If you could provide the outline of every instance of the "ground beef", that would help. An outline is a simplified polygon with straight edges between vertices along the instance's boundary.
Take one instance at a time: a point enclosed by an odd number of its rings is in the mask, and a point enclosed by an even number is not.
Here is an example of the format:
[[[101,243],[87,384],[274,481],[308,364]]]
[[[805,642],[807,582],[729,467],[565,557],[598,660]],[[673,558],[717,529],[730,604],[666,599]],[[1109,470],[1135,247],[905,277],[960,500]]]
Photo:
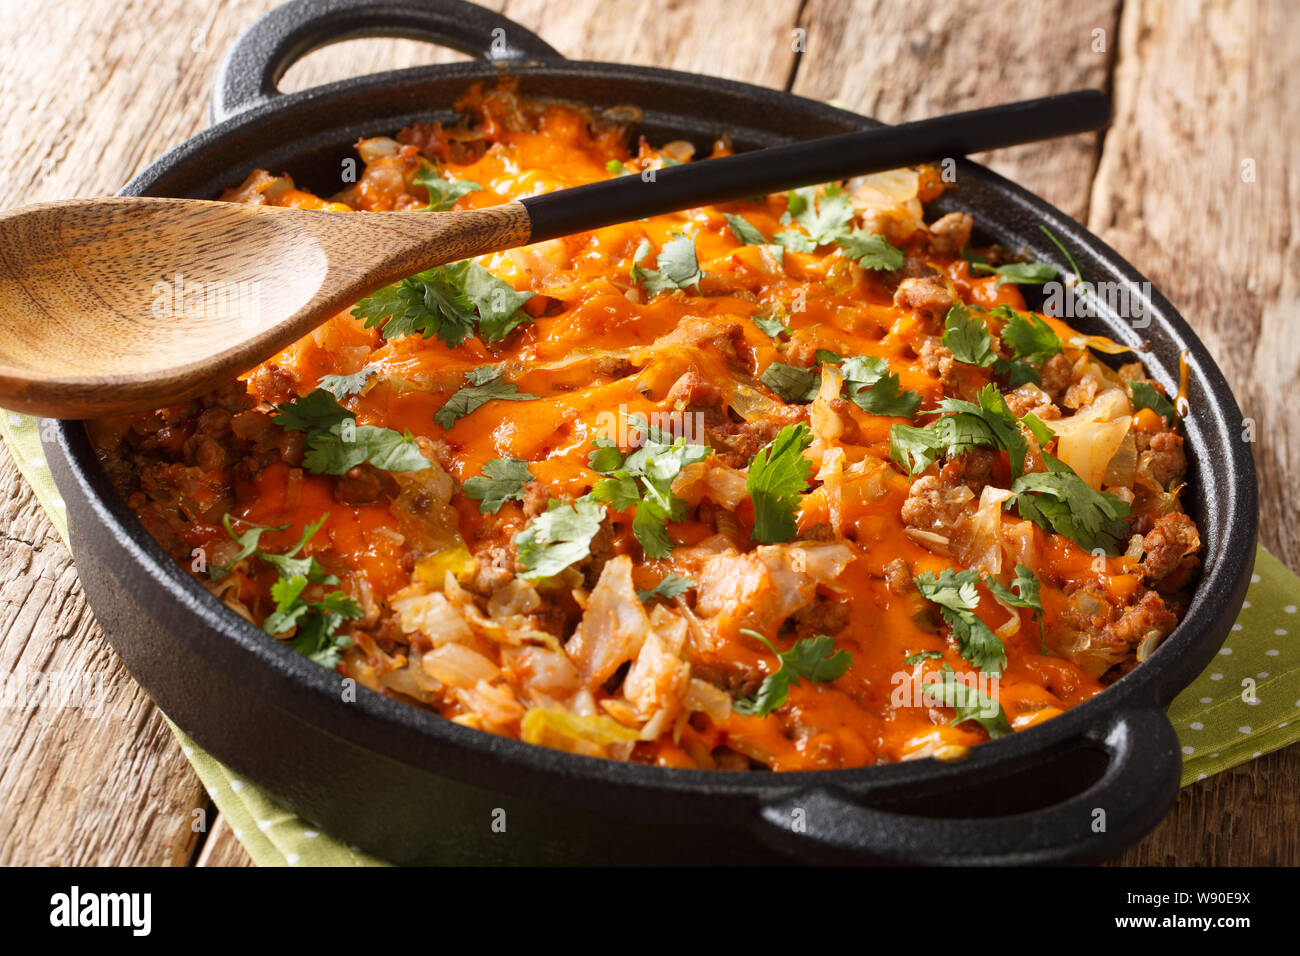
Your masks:
[[[1044,421],[1061,419],[1061,411],[1041,388],[1031,383],[1026,383],[1003,395],[1011,412],[1019,417],[1032,413]]]
[[[903,521],[909,527],[942,533],[950,533],[959,517],[964,513],[967,504],[973,497],[970,490],[964,485],[942,480],[936,476],[930,475],[919,478],[912,486],[908,496],[901,509]]]
[[[757,361],[754,351],[748,345],[745,340],[743,327],[739,323],[729,325],[722,334],[703,340],[702,344],[711,345],[723,355],[732,369],[747,375],[757,374]]]
[[[525,486],[523,504],[523,510],[526,518],[531,519],[546,511],[550,501],[553,497],[557,497],[549,485],[538,481],[534,481]]]
[[[364,462],[336,479],[333,498],[341,503],[353,506],[371,505],[381,502],[389,502],[400,493],[400,487],[390,472],[379,469],[369,462]]]
[[[807,541],[830,542],[836,540],[837,536],[834,530],[830,524],[823,522],[819,522],[810,526],[798,534],[800,540]]]
[[[820,597],[811,604],[794,613],[791,619],[795,625],[797,639],[804,639],[824,635],[833,635],[839,633],[849,624],[850,612],[847,606],[836,601]]]
[[[1184,439],[1170,429],[1149,434],[1133,432],[1139,454],[1149,450],[1151,452],[1150,469],[1152,477],[1166,489],[1185,474],[1188,464],[1184,450]]]
[[[914,575],[910,566],[905,559],[900,557],[892,560],[883,568],[886,583],[890,590],[897,594],[905,594],[915,589]]]
[[[945,386],[950,386],[955,383],[955,362],[951,350],[941,344],[941,340],[936,337],[930,337],[923,340],[918,352],[918,357],[924,371],[936,378]]]
[[[213,406],[204,410],[198,417],[194,434],[185,442],[184,451],[186,460],[192,462],[205,470],[214,471],[226,468],[231,464],[233,447],[231,426],[232,416],[229,410],[220,406]]]
[[[1042,388],[1055,404],[1060,405],[1065,392],[1072,382],[1072,366],[1069,360],[1062,353],[1058,353],[1048,360],[1041,369],[1041,382]]]
[[[752,422],[734,423],[727,419],[714,421],[706,419],[706,439],[719,462],[732,468],[745,468],[757,452],[770,443],[784,426],[808,420],[809,406],[803,405],[780,406],[764,418]]]
[[[1158,582],[1176,569],[1185,556],[1196,553],[1200,548],[1199,532],[1191,518],[1181,513],[1172,513],[1158,518],[1154,527],[1143,539],[1144,556],[1141,565],[1145,579],[1149,582]]]
[[[1071,384],[1065,391],[1062,397],[1061,402],[1065,407],[1076,410],[1089,405],[1094,401],[1101,387],[1101,381],[1094,375],[1086,375],[1078,381]]]
[[[501,546],[490,546],[481,550],[475,554],[476,564],[474,570],[463,582],[466,588],[486,598],[514,577],[515,554],[512,548]]]
[[[935,255],[943,257],[954,257],[968,245],[974,221],[969,215],[959,212],[954,212],[945,215],[930,225],[930,249]]]
[[[695,371],[691,370],[681,376],[670,389],[666,397],[669,403],[679,404],[687,410],[722,407],[725,400],[725,394],[719,386],[706,381]]]
[[[1118,619],[1104,627],[1101,639],[1102,643],[1113,646],[1122,645],[1126,648],[1132,648],[1154,631],[1163,636],[1171,632],[1178,622],[1178,618],[1166,605],[1160,595],[1153,591],[1148,591],[1133,605],[1123,610]]]
[[[614,554],[614,536],[608,517],[591,540],[588,557],[573,566],[583,574],[585,586],[589,589],[594,588],[607,562]]]
[[[940,481],[950,486],[961,484],[969,488],[974,495],[978,496],[986,485],[992,483],[995,468],[999,461],[999,453],[991,449],[976,447],[951,458],[940,471]]]
[[[253,390],[263,401],[274,404],[287,402],[297,397],[296,381],[293,376],[274,363],[267,363],[254,371],[249,380]]]
[[[935,276],[904,279],[900,284],[894,296],[894,304],[899,307],[913,310],[933,319],[940,319],[958,300],[951,285],[946,278]]]

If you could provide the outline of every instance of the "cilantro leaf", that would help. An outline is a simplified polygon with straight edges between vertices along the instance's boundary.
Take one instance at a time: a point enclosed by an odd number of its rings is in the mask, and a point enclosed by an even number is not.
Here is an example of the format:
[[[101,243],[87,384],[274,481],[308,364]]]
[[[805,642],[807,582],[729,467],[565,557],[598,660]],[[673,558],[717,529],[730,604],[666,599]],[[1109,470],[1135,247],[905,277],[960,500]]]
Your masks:
[[[263,630],[272,637],[294,630],[294,637],[288,642],[291,648],[317,663],[327,667],[336,667],[341,659],[341,651],[352,644],[350,637],[336,633],[344,620],[360,618],[364,613],[358,603],[340,591],[329,592],[318,602],[308,602],[301,596],[309,581],[304,577],[294,576],[277,580],[271,587],[271,596],[276,602],[275,610],[264,619]]]
[[[466,384],[454,392],[434,416],[434,421],[446,430],[450,430],[460,419],[469,415],[488,402],[494,400],[518,401],[535,400],[537,396],[519,391],[516,385],[503,380],[501,371],[485,366],[466,373]]]
[[[392,472],[417,471],[431,467],[431,463],[422,454],[416,441],[409,431],[402,433],[383,427],[362,425],[346,430],[341,426],[333,426],[327,431],[317,431],[309,434],[303,461],[308,470],[316,474],[342,475],[361,464],[367,462],[378,468]]]
[[[426,339],[436,336],[454,349],[473,333],[476,316],[473,305],[463,288],[470,261],[464,260],[424,271],[383,289],[360,301],[351,311],[352,316],[363,319],[365,328],[381,327],[385,339],[419,333]]]
[[[588,458],[589,467],[605,476],[594,485],[591,494],[595,500],[609,503],[619,511],[635,506],[633,531],[647,557],[664,558],[672,548],[665,526],[669,520],[680,521],[686,517],[686,504],[671,491],[672,482],[685,466],[705,460],[711,451],[708,446],[687,443],[684,437],[672,437],[650,427],[643,416],[629,416],[630,424],[644,436],[640,446],[625,456],[608,437],[600,436]]]
[[[278,526],[264,526],[240,519],[245,524],[249,525],[249,530],[237,535],[231,525],[231,514],[224,514],[222,521],[223,525],[229,536],[241,547],[236,555],[224,566],[209,566],[209,575],[213,581],[220,581],[237,564],[257,552],[262,534],[268,532],[276,532],[285,530],[291,526],[287,524]]]
[[[950,668],[946,669],[921,682],[925,695],[943,706],[953,708],[956,712],[952,726],[971,720],[975,721],[982,725],[993,740],[1010,735],[1013,731],[999,702],[985,695],[982,691],[960,679]]]
[[[729,226],[731,231],[738,241],[745,245],[758,246],[768,245],[769,242],[759,230],[743,216],[724,212],[724,216]]]
[[[994,366],[995,372],[1007,376],[1011,387],[1017,387],[1028,382],[1038,383],[1041,379],[1039,368],[1050,358],[1061,351],[1061,341],[1049,325],[1036,315],[1021,313],[1007,306],[998,306],[992,312],[1007,319],[1002,332],[1002,341],[1012,349],[1014,359],[1010,361],[999,358]]]
[[[426,167],[413,177],[415,183],[425,187],[429,195],[428,211],[449,211],[460,197],[483,188],[479,183],[467,180],[444,179],[436,168]]]
[[[796,532],[796,516],[802,492],[806,491],[812,465],[801,453],[812,443],[812,433],[805,423],[784,426],[774,440],[757,454],[750,464],[746,481],[746,487],[754,507],[755,519],[752,539],[765,544],[792,540]]]
[[[1040,645],[1045,648],[1043,609],[1040,596],[1040,582],[1032,570],[1019,562],[1014,569],[1014,578],[1011,584],[1016,593],[996,579],[990,578],[986,580],[987,587],[1003,604],[1032,610],[1034,618],[1040,625]]]
[[[959,428],[961,424],[974,425],[971,419],[978,419],[992,438],[992,442],[982,441],[978,443],[1008,451],[1010,467],[1013,479],[1022,474],[1029,447],[1021,429],[1021,421],[1013,414],[994,384],[989,383],[982,388],[977,397],[978,405],[955,399],[946,399],[939,404],[940,410],[959,413],[955,417],[959,419],[966,415],[966,421],[954,423],[951,427]],[[974,442],[965,442],[967,447]]]
[[[272,419],[280,428],[309,432],[328,429],[354,418],[353,413],[339,403],[331,392],[323,388],[317,388],[307,395],[276,406]]]
[[[776,654],[780,663],[778,670],[766,676],[754,697],[737,699],[732,706],[739,714],[766,717],[786,703],[790,686],[799,686],[801,679],[818,682],[830,682],[846,673],[852,662],[851,655],[842,650],[836,650],[833,638],[824,634],[797,641],[790,650],[782,653],[759,632],[742,628],[741,633],[760,641]]]
[[[1015,358],[1040,365],[1062,350],[1061,340],[1049,324],[1037,315],[1022,313],[1005,306],[1000,306],[992,311],[1007,318],[1002,334],[1002,340],[1011,348]]]
[[[797,252],[810,253],[814,252],[817,247],[817,242],[800,230],[788,229],[775,234],[773,242],[784,249]]]
[[[840,238],[849,236],[853,210],[847,196],[838,184],[830,184],[822,190],[815,186],[803,187],[789,191],[787,211],[782,221],[794,221],[804,228],[815,246],[833,243]]]
[[[522,569],[518,576],[526,580],[532,580],[554,576],[590,554],[590,544],[600,527],[605,515],[605,507],[591,497],[584,496],[570,503],[555,499],[549,502],[547,511],[538,515],[522,530],[515,535],[514,543],[519,564]]]
[[[961,304],[954,304],[946,314],[945,327],[941,341],[951,352],[955,361],[978,367],[988,367],[997,360],[988,328],[984,321],[977,317],[972,317],[968,308]]]
[[[464,284],[465,294],[478,311],[478,337],[485,342],[499,342],[522,323],[532,321],[532,317],[520,307],[535,296],[531,291],[519,292],[509,283],[497,277],[476,263],[471,262],[466,274]]]
[[[360,393],[364,388],[367,381],[378,374],[377,370],[372,365],[367,365],[355,373],[348,375],[329,374],[322,376],[318,384],[318,388],[327,392],[340,400],[354,394]]]
[[[792,330],[783,324],[782,319],[776,315],[769,316],[755,315],[750,318],[758,329],[776,341],[782,334],[790,335]]]
[[[1006,604],[1016,607],[1030,609],[1041,615],[1043,611],[1039,591],[1040,584],[1037,577],[1031,569],[1024,565],[1018,563],[1013,571],[1015,575],[1010,588],[995,579],[989,579],[986,583],[990,590]],[[1011,588],[1016,589],[1014,595]]]
[[[466,480],[463,486],[463,492],[467,497],[480,501],[479,509],[481,514],[496,513],[507,500],[524,500],[524,486],[534,480],[527,461],[513,458],[496,458],[485,463],[481,473]]]
[[[1052,280],[1057,274],[1056,267],[1046,263],[1011,263],[995,267],[985,263],[972,262],[971,270],[998,275],[997,289],[1007,283],[1019,285],[1026,284],[1042,284]]]
[[[943,655],[938,651],[929,650],[912,654],[905,657],[904,662],[907,666],[912,666],[924,660],[937,659],[942,659]]]
[[[905,261],[905,253],[891,244],[883,235],[869,233],[860,229],[856,229],[847,235],[837,237],[836,242],[843,251],[865,269],[891,271],[901,268]]]
[[[820,364],[840,364],[844,388],[849,399],[869,414],[911,418],[921,403],[921,394],[911,390],[902,390],[898,374],[890,372],[885,358],[862,356],[845,359],[833,351],[818,349],[815,357]],[[820,391],[822,380],[820,368],[805,369],[773,361],[760,377],[761,381],[788,403],[804,403],[814,400]]]
[[[696,581],[688,577],[670,574],[663,578],[655,587],[648,590],[636,590],[639,599],[645,604],[657,599],[669,600],[698,586]]]
[[[330,668],[337,667],[341,659],[341,651],[352,644],[351,637],[336,633],[344,620],[360,618],[364,615],[358,602],[338,590],[324,595],[321,601],[308,603],[306,616],[299,620],[298,629],[290,643],[290,647],[317,663]]]
[[[698,292],[698,285],[703,277],[699,267],[693,238],[678,235],[665,244],[656,259],[657,269],[648,269],[637,265],[653,248],[648,240],[643,240],[634,253],[631,274],[633,281],[642,285],[647,294],[652,297],[666,291],[681,289],[694,285]]]
[[[918,474],[930,466],[942,451],[950,457],[964,453],[974,447],[988,447],[1007,451],[1013,479],[1022,475],[1029,446],[1021,429],[1028,428],[1042,445],[1050,438],[1050,430],[1033,414],[1017,419],[993,384],[989,382],[978,394],[978,404],[956,399],[943,399],[937,410],[947,414],[925,427],[894,425],[890,431],[891,458],[910,474]]]
[[[534,294],[520,293],[469,259],[429,269],[382,289],[357,303],[350,314],[363,320],[366,328],[381,327],[385,339],[419,333],[426,339],[436,336],[454,349],[477,330],[483,341],[498,341],[521,323],[532,319],[518,307]]]
[[[944,568],[938,576],[931,572],[925,572],[915,577],[914,582],[925,599],[939,606],[941,615],[951,629],[961,655],[978,669],[994,676],[999,676],[1007,664],[1004,644],[974,612],[979,603],[977,586],[980,581],[978,572],[971,570],[956,572],[950,568]]]
[[[261,551],[259,547],[261,535],[268,531],[282,531],[290,528],[289,524],[273,527],[262,526],[240,519],[251,526],[249,530],[237,536],[231,525],[231,515],[227,514],[223,517],[223,525],[228,533],[241,547],[237,556],[221,570],[226,573],[237,563],[251,556],[273,566],[284,576],[300,576],[313,583],[333,584],[338,582],[337,577],[330,575],[313,557],[297,558],[299,553],[327,520],[328,514],[322,515],[316,522],[308,523],[298,541],[292,548],[281,554],[274,554]]]
[[[314,473],[340,475],[365,462],[389,471],[413,471],[431,467],[412,436],[381,427],[356,425],[353,414],[345,408],[326,389],[318,388],[306,396],[278,406],[272,420],[282,428],[303,431],[307,434],[304,466]]]
[[[312,556],[297,557],[324,524],[328,514],[306,525],[297,543],[282,555],[258,551],[259,538],[263,532],[286,530],[288,525],[273,528],[255,525],[241,535],[236,536],[228,513],[222,520],[226,530],[242,546],[239,554],[222,572],[250,555],[276,569],[279,576],[269,589],[276,608],[263,621],[263,631],[273,637],[296,629],[289,646],[316,662],[329,667],[337,666],[342,649],[350,645],[350,637],[337,635],[337,630],[344,620],[362,617],[361,607],[341,591],[327,592],[320,601],[310,602],[301,597],[309,584],[336,585],[340,580],[330,573]]]
[[[902,391],[898,374],[889,371],[886,360],[878,357],[859,357],[845,359],[840,367],[849,399],[865,411],[875,415],[910,418],[915,415],[921,401],[921,395],[913,390]]]
[[[1146,381],[1137,380],[1130,382],[1130,389],[1134,407],[1138,409],[1148,408],[1167,420],[1172,422],[1176,416],[1175,406],[1152,384]]]
[[[761,231],[744,217],[736,214],[723,213],[733,235],[744,245],[750,246],[765,247],[771,251],[777,260],[783,262],[783,256],[785,247],[775,240],[770,241],[765,238]],[[774,339],[776,334],[768,332]]]
[[[890,428],[890,458],[909,475],[917,475],[929,468],[946,446],[946,440],[941,438],[935,426],[937,422],[929,426],[922,427],[895,425]]]
[[[1011,484],[1012,497],[1003,504],[1005,508],[1016,507],[1021,517],[1032,521],[1050,532],[1058,533],[1074,541],[1087,551],[1101,550],[1112,555],[1119,553],[1118,541],[1128,534],[1130,505],[1115,495],[1094,490],[1067,465],[1051,455],[1043,454],[1049,472],[1022,475]]]
[[[805,369],[779,362],[773,361],[760,377],[760,381],[767,386],[787,403],[801,403],[813,400],[820,389],[821,377],[819,369]]]

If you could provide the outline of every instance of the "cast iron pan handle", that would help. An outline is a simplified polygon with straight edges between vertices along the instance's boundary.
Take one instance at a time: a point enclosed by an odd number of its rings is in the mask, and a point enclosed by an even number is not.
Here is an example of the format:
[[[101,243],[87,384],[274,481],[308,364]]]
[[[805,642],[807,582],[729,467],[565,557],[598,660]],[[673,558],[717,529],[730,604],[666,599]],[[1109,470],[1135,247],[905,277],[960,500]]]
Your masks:
[[[214,123],[279,96],[278,83],[290,66],[311,51],[338,41],[360,37],[393,37],[431,41],[495,63],[542,59],[562,59],[562,55],[536,35],[506,17],[463,0],[294,0],[275,8],[254,22],[235,42],[218,69],[209,114]]]
[[[1178,789],[1182,763],[1177,737],[1163,712],[1154,706],[1116,714],[1088,739],[1107,753],[1109,763],[1103,775],[1085,790],[1048,807],[1027,813],[980,819],[922,817],[864,807],[847,794],[829,789],[808,790],[762,806],[759,833],[767,842],[799,859],[831,863],[888,863],[994,865],[1095,862],[1112,855],[1144,835],[1159,820]]]

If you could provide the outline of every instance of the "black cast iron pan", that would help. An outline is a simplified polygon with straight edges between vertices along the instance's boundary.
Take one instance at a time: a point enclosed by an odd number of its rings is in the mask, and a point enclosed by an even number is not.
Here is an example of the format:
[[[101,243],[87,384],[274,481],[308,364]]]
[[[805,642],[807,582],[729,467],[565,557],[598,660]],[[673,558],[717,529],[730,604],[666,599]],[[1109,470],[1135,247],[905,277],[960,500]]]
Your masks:
[[[1185,421],[1191,472],[1184,500],[1203,531],[1205,568],[1184,621],[1152,657],[1098,697],[1042,725],[979,747],[960,763],[927,760],[853,770],[783,774],[677,771],[584,758],[468,729],[364,689],[350,691],[339,675],[311,663],[230,612],[163,552],[111,490],[80,422],[60,422],[46,450],[67,505],[74,558],[91,605],[125,664],[166,713],[210,752],[324,830],[396,862],[746,862],[1053,863],[1099,861],[1135,841],[1162,817],[1177,791],[1182,756],[1162,708],[1208,664],[1239,611],[1252,568],[1256,534],[1256,478],[1236,403],[1212,358],[1168,301],[1155,290],[1141,299],[1149,325],[1109,314],[1077,324],[1130,344],[1149,343],[1143,360],[1166,386],[1176,385],[1180,351],[1191,367],[1191,410]],[[648,68],[565,60],[546,43],[508,19],[458,0],[296,0],[267,14],[237,41],[220,70],[212,102],[213,126],[158,160],[126,186],[124,194],[212,198],[256,167],[289,172],[306,187],[328,194],[340,188],[340,167],[358,136],[391,134],[416,119],[451,119],[450,106],[473,82],[514,74],[522,93],[608,106],[630,104],[645,111],[639,128],[653,141],[687,138],[706,148],[723,131],[746,149],[873,126],[868,119],[793,95],[718,79]],[[955,190],[939,205],[972,212],[985,240],[1065,265],[1038,227],[1044,223],[1073,252],[1086,279],[1148,285],[1133,267],[1067,216],[986,169],[961,160]],[[426,39],[478,56],[480,61],[388,72],[281,96],[275,84],[294,60],[327,43],[364,34]]]

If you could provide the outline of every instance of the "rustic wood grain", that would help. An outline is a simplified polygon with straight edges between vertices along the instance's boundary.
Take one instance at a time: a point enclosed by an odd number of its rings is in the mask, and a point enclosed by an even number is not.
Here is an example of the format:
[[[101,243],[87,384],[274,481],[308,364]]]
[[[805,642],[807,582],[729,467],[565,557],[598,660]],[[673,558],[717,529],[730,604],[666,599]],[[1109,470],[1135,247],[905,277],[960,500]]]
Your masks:
[[[1115,86],[1117,122],[1108,135],[1004,151],[990,164],[1096,228],[1163,287],[1207,340],[1246,408],[1259,422],[1265,540],[1294,568],[1300,565],[1296,505],[1285,497],[1286,475],[1295,473],[1297,437],[1280,390],[1296,386],[1296,208],[1285,150],[1297,142],[1297,109],[1285,96],[1300,61],[1282,0],[1212,0],[1189,4],[983,0],[940,5],[903,2],[654,2],[650,0],[495,0],[489,4],[524,23],[569,57],[652,64],[747,80],[841,103],[887,121],[1084,86]],[[71,710],[0,711],[0,863],[149,863],[248,864],[224,819],[214,819],[198,853],[192,812],[211,807],[159,715],[112,655],[86,608],[69,558],[5,452],[0,457],[0,667],[66,668],[101,677],[108,702],[97,720]],[[40,200],[113,192],[152,159],[206,125],[207,93],[217,61],[235,35],[273,4],[272,0],[238,0],[208,7],[179,0],[48,0],[38,21],[19,0],[0,0],[10,30],[0,37],[0,145],[0,209]],[[1116,862],[1166,864],[1300,863],[1294,780],[1300,778],[1300,748],[1294,747],[1185,788],[1160,828]],[[361,73],[462,57],[423,43],[365,39],[320,50],[290,70],[280,87],[292,90]],[[1248,190],[1232,179],[1242,158],[1255,158],[1259,180]],[[796,58],[790,42],[796,25],[807,30],[807,53]],[[1106,30],[1105,52],[1092,52],[1094,28]]]
[[[245,867],[254,866],[253,862],[236,837],[226,817],[221,816],[210,830],[193,865],[203,867]]]
[[[799,21],[807,30],[807,52],[801,56],[791,91],[801,95],[826,100],[889,123],[1080,88],[1106,88],[1112,61],[1118,0],[1085,0],[1066,4],[1047,0],[962,0],[941,4],[898,2],[894,0],[808,0]],[[1098,134],[1092,133],[972,157],[1037,193],[1077,219],[1086,215],[1089,185],[1095,167]],[[1103,30],[1101,50],[1094,50],[1093,30]]]
[[[1295,28],[1293,6],[1278,0],[1149,0],[1124,4],[1114,79],[1114,124],[1107,135],[1092,192],[1088,226],[1144,271],[1181,311],[1221,366],[1246,416],[1257,420],[1255,456],[1260,475],[1262,543],[1293,569],[1300,568],[1300,508],[1294,492],[1300,461],[1300,432],[1293,421],[1300,368],[1300,198],[1296,191],[1294,150],[1300,139],[1300,112],[1293,81],[1300,59],[1300,33]],[[1149,839],[1126,853],[1119,862],[1166,865],[1187,862],[1296,864],[1300,859],[1300,806],[1294,784],[1300,776],[1300,747],[1292,747],[1184,789],[1173,811]],[[1256,182],[1242,181],[1242,162],[1254,160]]]
[[[1154,2],[1126,6],[1115,80],[1115,116],[1094,184],[1090,227],[1146,273],[1183,313],[1223,370],[1245,414],[1257,421],[1256,461],[1260,473],[1262,542],[1292,568],[1300,567],[1300,503],[1294,491],[1300,468],[1300,432],[1294,422],[1300,367],[1300,208],[1295,150],[1300,140],[1300,108],[1294,81],[1300,53],[1294,6],[1280,1]],[[1255,182],[1243,181],[1243,162],[1254,161]]]
[[[0,675],[31,690],[8,698],[0,716],[0,864],[184,865],[195,841],[193,811],[207,799],[156,708],[135,685],[93,621],[65,549],[6,452],[0,470]],[[37,674],[52,682],[69,676],[85,689],[81,707],[60,706],[38,695]]]

